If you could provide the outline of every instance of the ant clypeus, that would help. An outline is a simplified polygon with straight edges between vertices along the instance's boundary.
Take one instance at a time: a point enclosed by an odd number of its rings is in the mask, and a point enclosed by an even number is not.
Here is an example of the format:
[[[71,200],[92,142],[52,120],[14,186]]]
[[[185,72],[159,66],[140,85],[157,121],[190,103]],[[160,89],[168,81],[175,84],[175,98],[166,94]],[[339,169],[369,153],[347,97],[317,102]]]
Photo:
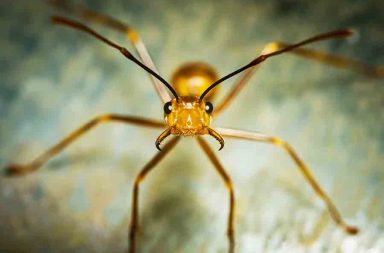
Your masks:
[[[109,114],[102,115],[91,120],[58,143],[31,162],[23,165],[12,164],[7,167],[7,174],[12,175],[19,175],[37,170],[52,157],[60,152],[82,135],[100,123],[113,121],[127,123],[142,127],[165,129],[155,141],[155,145],[160,151],[150,160],[136,177],[133,188],[131,220],[129,238],[129,253],[134,253],[138,223],[139,186],[146,176],[175,146],[182,136],[195,136],[197,141],[224,181],[229,193],[229,210],[227,232],[230,253],[235,253],[235,241],[234,220],[235,198],[231,179],[212,150],[202,136],[208,134],[215,138],[220,144],[220,151],[224,146],[224,137],[263,142],[275,145],[282,148],[292,159],[315,192],[325,203],[334,222],[348,234],[358,234],[358,228],[346,224],[334,204],[312,175],[309,169],[289,144],[278,137],[260,133],[224,128],[210,128],[212,120],[222,112],[229,105],[255,72],[258,65],[269,58],[286,52],[290,52],[303,57],[340,68],[344,68],[372,76],[383,76],[382,69],[366,66],[355,61],[301,47],[301,46],[324,40],[347,37],[353,35],[349,29],[338,30],[314,36],[295,44],[279,43],[275,42],[267,45],[261,54],[249,63],[229,74],[219,79],[212,67],[202,63],[191,63],[183,65],[174,74],[170,84],[159,75],[139,35],[129,26],[121,22],[83,7],[72,8],[59,0],[50,0],[52,4],[78,15],[88,21],[107,26],[126,34],[128,38],[132,43],[141,59],[141,61],[136,58],[125,48],[104,37],[88,27],[74,20],[54,15],[50,20],[55,24],[67,26],[89,34],[115,49],[149,73],[156,91],[164,105],[164,116],[165,122],[136,116]],[[224,81],[242,72],[244,72],[234,86],[214,110],[211,102],[217,92],[214,88]],[[159,144],[170,135],[175,135],[161,149]],[[172,98],[167,90],[171,91]]]

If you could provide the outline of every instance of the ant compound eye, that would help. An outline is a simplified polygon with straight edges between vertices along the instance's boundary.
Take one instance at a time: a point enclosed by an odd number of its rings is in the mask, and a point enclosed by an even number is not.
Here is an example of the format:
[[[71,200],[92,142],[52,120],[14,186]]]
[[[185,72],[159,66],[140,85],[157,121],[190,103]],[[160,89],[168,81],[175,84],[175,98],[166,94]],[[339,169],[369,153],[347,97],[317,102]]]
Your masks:
[[[170,100],[168,103],[167,101],[164,105],[164,111],[166,114],[170,114],[172,111],[172,103]]]
[[[210,114],[213,112],[213,107],[212,103],[208,102],[206,102],[205,105],[205,111]]]

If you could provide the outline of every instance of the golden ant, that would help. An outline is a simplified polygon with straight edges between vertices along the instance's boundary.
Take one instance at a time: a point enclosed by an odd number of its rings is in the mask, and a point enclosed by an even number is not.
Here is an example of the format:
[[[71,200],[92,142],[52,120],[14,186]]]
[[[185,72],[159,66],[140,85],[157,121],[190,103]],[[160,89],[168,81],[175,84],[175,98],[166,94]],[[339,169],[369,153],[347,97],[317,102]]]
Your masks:
[[[91,120],[29,163],[24,165],[12,164],[7,167],[7,174],[12,175],[20,175],[37,170],[51,158],[92,128],[101,123],[113,121],[136,125],[137,126],[164,129],[155,142],[156,147],[160,150],[142,169],[135,179],[133,188],[131,220],[129,236],[129,253],[135,253],[135,248],[138,223],[139,187],[147,175],[175,146],[182,136],[194,136],[199,144],[222,178],[229,193],[229,210],[227,230],[229,245],[228,252],[235,253],[234,211],[235,207],[235,198],[232,181],[215,154],[202,136],[207,134],[215,138],[220,144],[220,151],[224,146],[224,137],[268,143],[280,147],[290,156],[314,191],[324,202],[327,207],[331,217],[338,226],[347,233],[352,235],[358,233],[358,228],[346,224],[336,207],[328,196],[314,178],[310,170],[288,143],[278,137],[259,133],[218,127],[212,128],[211,123],[214,118],[222,113],[246,84],[258,68],[259,64],[271,57],[290,52],[302,57],[330,65],[335,67],[347,69],[371,76],[382,77],[384,72],[380,67],[369,67],[352,60],[301,47],[311,43],[336,38],[344,38],[352,35],[351,31],[347,29],[334,31],[317,35],[295,44],[290,44],[274,42],[267,45],[261,54],[249,63],[219,79],[213,68],[203,63],[191,63],[183,65],[174,74],[170,84],[159,75],[138,33],[128,25],[109,17],[83,7],[72,8],[61,1],[50,0],[54,5],[71,12],[88,21],[103,25],[124,33],[132,43],[142,61],[135,57],[125,48],[108,39],[81,23],[65,17],[53,16],[51,20],[54,24],[66,26],[85,32],[115,49],[149,73],[156,91],[164,105],[164,116],[165,122],[136,116],[109,114],[102,115]],[[241,78],[235,82],[234,86],[214,110],[211,102],[217,93],[216,87],[224,81],[242,72]],[[160,145],[169,135],[175,135],[161,149]]]

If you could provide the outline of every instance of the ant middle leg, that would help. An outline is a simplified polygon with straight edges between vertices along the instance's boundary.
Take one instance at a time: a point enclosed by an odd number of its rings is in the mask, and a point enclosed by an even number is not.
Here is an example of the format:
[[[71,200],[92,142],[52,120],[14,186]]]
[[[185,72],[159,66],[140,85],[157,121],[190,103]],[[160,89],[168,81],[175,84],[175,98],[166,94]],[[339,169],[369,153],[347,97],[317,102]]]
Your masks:
[[[65,148],[76,140],[85,133],[92,129],[97,125],[101,123],[110,122],[121,122],[141,126],[156,128],[163,128],[164,124],[162,122],[150,119],[141,118],[141,117],[123,115],[111,114],[106,114],[94,118],[70,134],[62,140],[50,148],[35,159],[28,163],[24,164],[11,164],[6,167],[6,173],[9,175],[19,175],[35,171],[37,170],[51,158],[61,152]]]

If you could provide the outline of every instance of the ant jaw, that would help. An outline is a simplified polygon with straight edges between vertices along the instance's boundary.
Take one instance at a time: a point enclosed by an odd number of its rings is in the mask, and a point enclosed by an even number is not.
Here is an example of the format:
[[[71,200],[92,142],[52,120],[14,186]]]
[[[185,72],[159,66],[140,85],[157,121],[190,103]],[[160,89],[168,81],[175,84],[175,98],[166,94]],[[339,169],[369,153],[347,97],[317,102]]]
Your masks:
[[[161,147],[160,146],[164,139],[165,139],[170,135],[172,134],[177,135],[183,135],[180,131],[172,127],[170,127],[160,134],[160,135],[156,140],[155,144],[156,148],[160,151],[162,151]],[[211,128],[208,127],[203,130],[206,130],[200,133],[197,133],[194,135],[199,134],[208,134],[216,139],[220,144],[220,146],[219,151],[223,149],[225,143],[223,137],[217,132]]]
[[[224,145],[224,140],[222,136],[217,132],[211,128],[208,128],[208,134],[215,138],[220,144],[220,146],[219,151],[223,149]]]
[[[162,150],[160,147],[161,142],[167,137],[171,134],[172,128],[167,128],[163,133],[162,132],[158,138],[157,138],[155,143],[156,147],[159,151],[163,151]]]

